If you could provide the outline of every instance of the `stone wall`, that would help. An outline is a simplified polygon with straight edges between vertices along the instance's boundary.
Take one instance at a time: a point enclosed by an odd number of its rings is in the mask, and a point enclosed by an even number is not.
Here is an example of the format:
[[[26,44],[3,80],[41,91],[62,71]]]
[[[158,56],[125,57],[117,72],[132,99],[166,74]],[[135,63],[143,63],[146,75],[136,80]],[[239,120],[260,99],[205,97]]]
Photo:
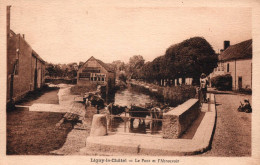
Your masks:
[[[10,39],[10,43],[8,49],[8,65],[7,63],[8,69],[8,83],[7,81],[8,87],[7,96],[7,102],[10,98],[10,87],[11,75],[13,71],[15,62],[17,57],[18,62],[17,69],[17,74],[14,75],[13,84],[13,98],[15,101],[20,99],[22,97],[28,92],[30,91],[31,79],[31,56],[32,48],[26,43],[22,37],[19,34],[14,36]],[[19,53],[16,51],[19,50]]]
[[[163,127],[162,125],[163,138],[172,139],[179,138],[189,127],[192,123],[198,116],[200,112],[198,99],[189,99],[189,100],[175,108],[174,108],[168,112],[163,115]]]
[[[12,36],[9,40],[7,54],[7,102],[9,102],[11,98],[10,93],[11,74],[13,73],[14,68],[16,60],[18,61],[17,65],[16,74],[14,75],[13,82],[13,94],[12,98],[14,101],[18,101],[20,99],[30,91],[34,90],[35,88],[33,87],[35,78],[34,76],[36,65],[36,58],[32,57],[32,53],[33,51],[31,47],[26,41],[20,34],[17,34]],[[44,84],[44,80],[45,74],[44,69],[45,71],[45,64],[39,60],[37,59],[38,63],[37,68],[37,70],[39,74],[37,78],[38,78],[39,82],[38,88],[42,87]]]

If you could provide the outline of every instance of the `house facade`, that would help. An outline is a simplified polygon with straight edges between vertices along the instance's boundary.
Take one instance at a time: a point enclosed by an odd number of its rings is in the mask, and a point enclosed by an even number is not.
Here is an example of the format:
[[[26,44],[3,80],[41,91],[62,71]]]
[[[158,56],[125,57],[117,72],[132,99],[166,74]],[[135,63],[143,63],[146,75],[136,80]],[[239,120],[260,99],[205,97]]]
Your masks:
[[[32,91],[43,86],[45,81],[44,76],[45,78],[45,63],[43,59],[37,54],[27,42],[24,38],[24,35],[17,34],[10,30],[10,17],[7,18],[7,103],[17,101],[30,91]],[[10,15],[10,9],[7,8],[7,14],[9,11],[9,17]]]
[[[108,86],[110,89],[115,87],[115,78],[116,76],[114,71],[108,65],[97,59],[92,56],[78,69],[77,76],[77,85],[84,85],[95,84],[97,85]]]
[[[214,71],[210,74],[210,78],[216,77],[216,76],[220,75],[224,75],[228,74],[232,76],[232,89],[235,90],[248,89],[252,89],[252,39],[250,39],[234,45],[229,46],[225,49],[223,51],[219,56],[218,59],[219,57],[218,67],[214,69]]]

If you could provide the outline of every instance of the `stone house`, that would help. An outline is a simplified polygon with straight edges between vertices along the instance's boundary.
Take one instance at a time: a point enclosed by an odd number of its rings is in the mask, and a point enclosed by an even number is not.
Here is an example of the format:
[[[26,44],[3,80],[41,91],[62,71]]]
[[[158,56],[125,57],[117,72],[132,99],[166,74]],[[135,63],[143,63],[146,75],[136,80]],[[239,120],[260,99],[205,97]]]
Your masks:
[[[7,103],[17,101],[30,91],[32,91],[43,86],[45,81],[45,62],[32,48],[27,42],[24,37],[24,35],[17,34],[10,30],[10,8],[7,7]]]
[[[209,77],[212,78],[216,76],[221,75],[230,74],[232,77],[232,89],[234,90],[247,89],[252,89],[252,39],[250,39],[234,45],[229,46],[229,42],[225,41],[224,45],[225,47],[223,51],[220,54],[218,58],[219,62],[218,63],[218,67],[214,69],[215,70],[211,73]]]
[[[115,77],[116,79],[115,71],[110,67],[106,64],[100,60],[97,59],[92,56],[78,69],[77,76],[77,85],[85,85],[94,84],[104,86],[108,86],[108,88],[113,89],[115,86]]]

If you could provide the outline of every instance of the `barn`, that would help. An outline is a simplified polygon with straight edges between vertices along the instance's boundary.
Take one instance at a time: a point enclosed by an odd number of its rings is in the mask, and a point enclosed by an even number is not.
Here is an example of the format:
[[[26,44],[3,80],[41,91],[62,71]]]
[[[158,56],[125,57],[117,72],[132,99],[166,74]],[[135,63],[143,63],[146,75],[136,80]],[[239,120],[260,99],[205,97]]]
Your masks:
[[[80,67],[77,73],[77,85],[85,85],[94,84],[103,86],[107,86],[109,89],[113,89],[115,86],[115,76],[116,78],[115,72],[113,69],[106,64],[100,60],[97,59],[92,56]]]
[[[44,85],[45,79],[45,62],[32,48],[25,39],[24,35],[17,34],[10,29],[10,5],[7,8],[7,103],[12,103],[18,101],[30,91],[40,88]]]

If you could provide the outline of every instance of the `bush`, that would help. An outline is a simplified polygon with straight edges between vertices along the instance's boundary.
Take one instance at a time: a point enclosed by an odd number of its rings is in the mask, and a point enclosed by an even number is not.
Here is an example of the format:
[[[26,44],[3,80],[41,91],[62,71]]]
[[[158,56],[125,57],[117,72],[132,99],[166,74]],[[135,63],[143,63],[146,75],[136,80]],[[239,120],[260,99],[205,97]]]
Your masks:
[[[195,86],[183,85],[179,86],[169,87],[164,88],[163,93],[164,100],[170,104],[170,105],[175,106],[181,104],[191,98],[194,98],[196,94],[196,90]]]
[[[232,76],[228,74],[227,75],[223,75],[217,76],[212,78],[211,81],[212,87],[216,87],[219,90],[232,90]]]
[[[243,88],[239,90],[240,93],[247,94],[251,95],[252,93],[252,89],[248,88]]]
[[[82,95],[86,93],[87,92],[96,91],[97,89],[97,85],[95,84],[90,84],[86,85],[82,86],[84,85],[76,85],[72,87],[71,87],[70,91],[72,95]]]
[[[126,73],[120,73],[119,76],[119,80],[124,82],[125,83],[126,83],[127,77],[125,74]]]

